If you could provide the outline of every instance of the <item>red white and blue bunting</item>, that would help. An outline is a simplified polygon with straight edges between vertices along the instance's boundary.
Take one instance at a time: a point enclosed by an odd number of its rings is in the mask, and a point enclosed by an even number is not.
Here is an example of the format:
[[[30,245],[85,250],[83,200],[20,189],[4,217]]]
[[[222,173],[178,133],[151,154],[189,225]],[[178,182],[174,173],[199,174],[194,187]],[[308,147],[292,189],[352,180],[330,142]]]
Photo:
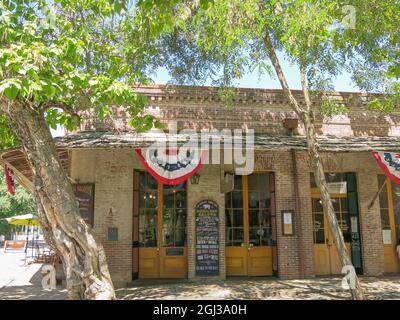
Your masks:
[[[174,185],[182,183],[195,174],[201,166],[208,153],[207,151],[200,151],[196,148],[168,148],[152,146],[147,148],[139,149],[135,149],[136,154],[144,166],[153,177],[160,183],[168,185]]]
[[[386,175],[388,177],[396,184],[400,184],[400,153],[382,152],[373,152],[373,155],[380,166]]]
[[[8,186],[8,191],[13,197],[15,194],[15,185],[13,177],[14,174],[12,170],[7,167],[9,166],[5,165],[4,168],[4,173],[6,178],[7,188]]]

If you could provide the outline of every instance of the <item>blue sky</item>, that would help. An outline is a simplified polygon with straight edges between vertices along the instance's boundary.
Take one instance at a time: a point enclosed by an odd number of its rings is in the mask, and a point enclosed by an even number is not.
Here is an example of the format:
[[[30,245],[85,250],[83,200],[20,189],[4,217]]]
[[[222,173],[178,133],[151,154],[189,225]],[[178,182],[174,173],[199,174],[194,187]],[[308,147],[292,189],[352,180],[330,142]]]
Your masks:
[[[269,75],[264,75],[260,82],[257,71],[246,75],[236,83],[238,87],[273,89],[281,89],[280,82],[276,79],[271,79]],[[299,71],[297,67],[292,65],[286,60],[283,58],[283,54],[277,53],[291,89],[301,89]],[[353,85],[350,74],[346,73],[343,73],[333,81],[334,86],[336,91],[343,91],[356,92],[360,90],[357,87]],[[166,69],[160,68],[153,79],[155,84],[167,84],[171,79]],[[205,84],[210,86],[210,82]]]

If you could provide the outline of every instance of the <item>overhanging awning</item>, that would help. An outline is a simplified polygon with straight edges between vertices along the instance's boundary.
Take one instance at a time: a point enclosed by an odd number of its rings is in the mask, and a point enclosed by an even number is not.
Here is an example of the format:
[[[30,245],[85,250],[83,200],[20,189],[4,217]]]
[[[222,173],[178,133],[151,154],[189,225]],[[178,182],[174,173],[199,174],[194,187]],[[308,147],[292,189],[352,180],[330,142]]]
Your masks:
[[[86,131],[55,138],[57,149],[64,169],[68,170],[70,159],[70,150],[75,149],[104,149],[127,148],[136,148],[147,147],[155,142],[172,141],[176,141],[178,146],[188,142],[188,136],[167,134],[161,134],[157,132],[137,133],[129,133]],[[320,151],[325,152],[370,152],[375,151],[400,152],[400,137],[344,137],[320,136],[318,140]],[[259,134],[254,136],[254,146],[255,150],[307,150],[306,136],[292,135],[261,135]],[[16,179],[26,188],[31,189],[32,185],[32,173],[21,149],[0,150],[0,160],[1,164],[7,164],[14,172]],[[211,139],[219,135],[210,135]]]
[[[109,132],[83,132],[56,138],[56,143],[58,148],[67,149],[106,148],[132,148],[145,147],[155,142],[165,141],[165,136],[170,141],[176,138],[178,146],[188,141],[188,137],[183,135],[174,135],[154,133],[123,133],[121,134]],[[342,137],[320,136],[318,141],[321,151],[330,152],[355,152],[378,151],[400,151],[400,137]],[[307,150],[306,136],[270,135],[258,135],[254,135],[254,146],[256,150]],[[218,137],[218,135],[211,135],[211,137]]]

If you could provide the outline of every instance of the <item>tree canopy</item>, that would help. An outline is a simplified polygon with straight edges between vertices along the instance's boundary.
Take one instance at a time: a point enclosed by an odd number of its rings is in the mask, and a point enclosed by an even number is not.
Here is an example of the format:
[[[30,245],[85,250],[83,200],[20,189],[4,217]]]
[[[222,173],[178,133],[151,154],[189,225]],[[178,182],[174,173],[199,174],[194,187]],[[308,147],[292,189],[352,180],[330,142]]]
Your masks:
[[[90,108],[96,111],[97,115],[101,118],[111,114],[109,108],[111,104],[125,107],[131,117],[130,124],[138,130],[146,130],[160,123],[151,117],[142,113],[146,98],[134,92],[134,86],[148,82],[146,71],[149,48],[148,43],[143,42],[136,25],[133,5],[127,1],[61,0],[52,1],[38,0],[5,0],[0,3],[0,94],[2,94],[2,104],[21,101],[42,112],[49,127],[55,128],[58,123],[69,129],[75,128],[79,120],[79,112]],[[14,138],[2,125],[1,138],[6,145]],[[1,124],[6,124],[6,120],[0,117]]]
[[[154,1],[149,0],[143,14],[154,20],[164,20],[170,27],[166,28],[159,46],[160,64],[168,69],[174,83],[185,84],[201,84],[210,80],[214,84],[229,87],[235,85],[236,81],[250,71],[257,70],[262,74],[273,77],[271,62],[265,48],[265,33],[269,33],[274,48],[292,63],[304,69],[311,91],[334,90],[333,79],[346,71],[351,73],[355,82],[362,91],[386,94],[383,99],[376,100],[370,105],[385,111],[392,111],[399,96],[399,35],[397,31],[400,17],[399,11],[400,6],[398,0],[370,1],[325,1],[295,0],[283,1],[279,0],[267,1],[253,0],[241,1],[237,0],[205,1],[170,1],[171,8],[162,14],[156,8]],[[342,108],[328,111],[343,112]],[[176,19],[165,18],[169,14]],[[386,101],[392,104],[381,103]]]

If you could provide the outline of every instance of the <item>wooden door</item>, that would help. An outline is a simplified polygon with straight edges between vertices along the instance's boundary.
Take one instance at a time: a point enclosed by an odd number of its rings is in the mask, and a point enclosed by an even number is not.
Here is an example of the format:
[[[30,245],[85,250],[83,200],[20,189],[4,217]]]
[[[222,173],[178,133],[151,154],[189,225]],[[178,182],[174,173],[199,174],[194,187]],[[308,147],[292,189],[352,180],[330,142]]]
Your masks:
[[[332,235],[329,229],[329,225],[326,215],[324,214],[320,198],[312,198],[314,228],[314,257],[315,275],[335,275],[340,274],[343,266],[340,260],[338,252]],[[337,219],[342,231],[348,253],[351,255],[351,233],[349,220],[349,216],[347,208],[347,198],[344,194],[332,196],[333,205]]]
[[[160,213],[160,222],[161,230],[158,232],[163,236],[159,239],[160,247],[160,278],[187,278],[187,259],[186,236],[187,195],[186,188],[186,182],[183,183],[173,186],[162,185],[162,198],[160,201],[160,208],[163,210]]]
[[[384,251],[384,272],[391,273],[400,272],[400,266],[399,259],[396,252],[396,247],[399,237],[399,230],[400,192],[399,187],[391,183],[390,179],[383,175],[378,175],[379,189],[382,189],[379,195],[382,234]]]
[[[226,218],[226,272],[228,276],[265,276],[272,275],[273,271],[273,258],[272,245],[273,231],[271,211],[271,196],[269,182],[269,173],[255,174],[247,176],[235,176],[235,183],[234,190],[226,194],[225,200]]]
[[[138,268],[139,278],[186,278],[187,276],[186,221],[187,204],[186,197],[186,183],[175,186],[164,186],[156,182],[152,176],[146,172],[139,172],[139,187],[137,192],[135,192],[134,200],[138,198],[137,202],[139,215],[138,222],[138,241],[139,245],[138,254]],[[135,247],[132,254],[135,259]]]

